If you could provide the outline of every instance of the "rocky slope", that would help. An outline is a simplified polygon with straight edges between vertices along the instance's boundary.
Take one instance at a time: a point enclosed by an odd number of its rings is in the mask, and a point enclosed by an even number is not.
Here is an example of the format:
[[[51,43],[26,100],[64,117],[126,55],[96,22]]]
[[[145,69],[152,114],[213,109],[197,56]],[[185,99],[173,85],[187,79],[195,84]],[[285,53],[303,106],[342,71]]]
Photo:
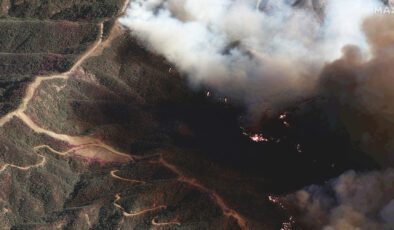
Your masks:
[[[162,116],[174,105],[187,102],[199,96],[189,91],[182,76],[178,75],[164,59],[148,52],[116,24],[111,23],[126,2],[100,1],[92,4],[88,1],[74,1],[68,5],[42,1],[1,1],[4,15],[0,22],[5,38],[0,44],[3,61],[1,65],[2,84],[2,116],[0,124],[1,160],[0,179],[2,187],[0,195],[0,218],[3,229],[150,229],[278,229],[287,217],[278,209],[254,186],[256,179],[222,167],[201,158],[199,151],[177,146],[171,138],[178,135],[189,135],[187,125],[174,118]]]
[[[0,32],[2,37],[0,44],[0,75],[1,103],[0,112],[0,229],[227,229],[301,229],[289,213],[289,209],[278,197],[312,183],[321,183],[350,168],[361,169],[377,167],[369,158],[352,149],[340,123],[328,124],[325,110],[316,109],[323,99],[306,101],[276,118],[270,118],[253,128],[242,128],[242,109],[201,89],[191,90],[185,77],[163,58],[147,50],[116,22],[128,1],[47,1],[1,0]]]

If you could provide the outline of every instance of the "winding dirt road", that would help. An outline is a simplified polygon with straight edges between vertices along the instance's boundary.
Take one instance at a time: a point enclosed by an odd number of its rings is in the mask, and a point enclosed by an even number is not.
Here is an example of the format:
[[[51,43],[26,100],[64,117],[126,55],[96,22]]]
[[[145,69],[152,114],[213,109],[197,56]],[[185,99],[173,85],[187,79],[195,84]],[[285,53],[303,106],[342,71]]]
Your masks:
[[[35,152],[45,149],[62,156],[75,155],[107,161],[114,161],[124,163],[143,159],[142,157],[133,155],[119,151],[98,139],[86,136],[72,136],[64,134],[60,134],[43,128],[36,124],[26,113],[27,108],[35,94],[36,90],[40,87],[42,82],[60,79],[67,81],[70,77],[82,64],[85,60],[95,54],[101,47],[103,39],[104,23],[98,24],[100,30],[96,42],[83,54],[79,58],[69,71],[59,74],[55,74],[47,76],[37,76],[33,82],[28,85],[25,95],[19,107],[13,111],[0,118],[0,127],[2,127],[14,118],[18,118],[36,133],[44,134],[57,140],[63,141],[72,147],[64,152],[53,149],[51,146],[44,144],[34,147]],[[163,154],[160,154],[159,160],[154,162],[160,164],[174,173],[178,176],[177,180],[203,192],[209,195],[214,203],[220,208],[225,216],[236,220],[241,229],[246,230],[248,229],[247,223],[243,216],[236,211],[228,206],[218,193],[213,190],[206,187],[196,179],[187,176],[174,165],[168,162],[164,159]],[[166,209],[167,205],[156,205],[152,207],[134,212],[128,212],[118,203],[121,198],[120,194],[116,194],[113,204],[116,208],[120,209],[125,217],[136,217],[151,212]],[[48,160],[43,155],[36,153],[42,159],[39,163],[28,166],[19,166],[11,164],[5,164],[0,168],[0,173],[10,167],[25,171],[30,169],[44,166]],[[144,181],[124,178],[117,175],[118,170],[112,170],[109,175],[115,179],[131,183],[147,183]],[[181,223],[177,221],[165,222],[159,222],[155,219],[152,219],[152,225],[156,226],[175,225],[180,225]],[[126,0],[120,15],[126,10],[129,0]]]
[[[121,198],[120,194],[116,194],[115,197],[115,199],[113,203],[114,206],[122,211],[123,216],[128,217],[134,217],[146,214],[147,213],[159,210],[165,209],[168,207],[165,205],[155,205],[152,207],[148,208],[133,212],[128,212],[119,204],[118,203],[121,199]]]
[[[14,117],[19,117],[20,119],[21,114],[24,114],[26,110],[29,103],[33,97],[37,89],[43,81],[48,81],[52,80],[59,79],[67,80],[72,73],[79,67],[80,67],[83,62],[92,55],[92,54],[99,46],[102,42],[103,32],[104,28],[104,24],[100,22],[99,27],[99,36],[95,43],[83,54],[80,57],[72,67],[70,70],[64,73],[51,75],[47,76],[37,76],[33,82],[28,85],[25,95],[19,107],[15,110],[7,114],[0,119],[0,127],[4,126],[8,122]],[[25,122],[25,121],[21,118]]]
[[[163,226],[176,225],[180,226],[181,224],[180,222],[176,221],[162,222],[158,222],[156,218],[153,218],[151,222],[152,225],[155,226]]]
[[[71,136],[63,134],[59,134],[52,131],[41,128],[27,116],[25,112],[36,91],[41,86],[41,82],[55,80],[57,79],[68,80],[71,74],[75,72],[82,64],[86,59],[94,55],[102,43],[103,42],[104,26],[104,22],[98,23],[99,31],[98,37],[95,42],[87,51],[82,54],[71,68],[71,69],[63,73],[44,76],[37,76],[28,86],[21,103],[17,109],[8,113],[0,118],[0,128],[2,127],[14,118],[18,118],[26,124],[31,129],[35,132],[40,134],[44,134],[58,140],[66,142],[72,146],[78,146],[64,152],[61,152],[54,149],[47,145],[41,145],[34,148],[36,150],[45,148],[57,154],[64,156],[70,153],[74,152],[74,154],[83,156],[84,157],[97,157],[96,151],[86,151],[87,148],[92,147],[101,148],[107,151],[111,156],[111,154],[115,156],[116,161],[123,162],[134,161],[133,156],[116,150],[112,147],[96,139],[89,137],[85,137]],[[16,168],[24,171],[43,166],[46,162],[45,156],[37,153],[42,159],[39,163],[27,166],[21,166],[5,163],[0,169],[0,173],[5,171],[8,168]],[[126,0],[120,11],[119,16],[123,15],[130,1]],[[113,157],[104,156],[102,160],[111,160]],[[84,149],[85,151],[77,153],[76,151]],[[102,154],[98,156],[99,160],[104,155]]]
[[[40,154],[36,154],[40,157],[41,157],[41,161],[36,164],[27,166],[20,166],[12,164],[8,164],[8,163],[3,165],[0,169],[0,173],[4,172],[7,168],[15,168],[24,171],[31,170],[29,169],[43,167],[46,163],[47,162],[46,157]]]
[[[177,179],[178,181],[186,184],[204,193],[208,194],[211,199],[222,211],[224,216],[235,219],[242,230],[248,230],[249,228],[247,222],[243,216],[239,213],[233,209],[229,207],[222,197],[215,191],[206,187],[197,180],[197,179],[186,176],[183,172],[174,165],[170,163],[165,160],[163,154],[160,154],[159,160],[148,161],[153,164],[160,164],[174,173],[178,176]],[[125,217],[132,217],[144,214],[148,212],[155,211],[160,209],[164,209],[167,207],[163,205],[145,209],[137,212],[130,213],[126,212],[122,206],[117,203],[121,198],[119,194],[116,194],[113,204],[116,208],[120,209]],[[117,176],[116,173],[120,170],[113,170],[109,173],[113,178],[127,182],[134,183],[147,183],[144,181],[142,181],[124,178]],[[180,225],[181,223],[177,221],[158,223],[154,218],[151,223],[156,226],[173,225]]]
[[[139,183],[143,184],[147,183],[145,181],[130,179],[121,177],[115,174],[120,171],[118,170],[112,170],[110,173],[111,177],[112,177],[119,180],[131,183]]]
[[[105,161],[111,161],[111,155],[114,155],[113,159],[120,162],[134,161],[134,157],[129,154],[121,152],[106,144],[97,139],[89,137],[71,136],[64,134],[59,134],[43,128],[38,125],[29,117],[25,113],[30,102],[35,94],[36,91],[40,86],[42,82],[58,79],[68,80],[72,73],[76,71],[86,59],[92,56],[98,48],[102,42],[104,26],[101,22],[99,25],[99,33],[98,38],[94,44],[79,58],[69,71],[61,74],[57,74],[46,76],[37,76],[35,80],[27,87],[25,96],[22,101],[21,105],[15,110],[7,114],[0,119],[0,127],[2,127],[11,120],[16,117],[22,121],[31,129],[35,132],[40,134],[44,134],[55,139],[65,142],[72,146],[77,146],[65,152],[60,152],[55,150],[49,146],[45,146],[49,150],[60,155],[66,155],[72,152],[76,155],[81,155],[82,157],[95,158]],[[90,148],[95,147],[103,149],[110,155],[102,154],[97,155],[97,148],[93,151],[87,151],[87,148]],[[35,149],[39,149],[44,146],[37,146]]]
[[[162,164],[165,167],[173,172],[178,175],[178,181],[188,184],[188,185],[197,189],[209,195],[214,202],[216,204],[220,207],[224,215],[230,218],[231,217],[235,219],[242,230],[246,230],[249,229],[246,221],[244,217],[239,213],[233,209],[228,206],[224,200],[218,193],[213,190],[206,187],[197,180],[197,179],[186,176],[182,171],[178,169],[175,165],[171,164],[164,159],[163,154],[161,154],[158,162]]]

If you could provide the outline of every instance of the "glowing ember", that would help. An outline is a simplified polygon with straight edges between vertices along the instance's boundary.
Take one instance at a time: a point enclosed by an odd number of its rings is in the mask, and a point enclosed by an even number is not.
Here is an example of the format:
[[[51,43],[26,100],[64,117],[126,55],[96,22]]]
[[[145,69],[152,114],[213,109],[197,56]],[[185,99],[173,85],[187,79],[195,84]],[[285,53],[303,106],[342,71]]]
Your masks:
[[[279,198],[275,196],[270,196],[272,195],[268,196],[269,201],[271,201],[273,203],[277,204],[279,202]]]
[[[281,114],[279,117],[280,120],[283,120],[287,118],[287,116],[284,112],[284,114]]]
[[[289,222],[286,222],[282,223],[282,226],[280,230],[289,230],[293,229],[292,225],[293,226],[295,222],[292,216],[291,215],[288,221]]]
[[[272,203],[277,205],[283,209],[286,209],[285,205],[283,204],[278,196],[274,196],[270,195],[268,196],[268,200]]]
[[[253,134],[255,135],[251,135],[250,138],[252,141],[257,142],[266,142],[270,141],[261,134]]]
[[[300,144],[297,144],[296,148],[299,153],[302,153],[302,148]]]
[[[294,216],[290,216],[288,220],[288,221],[282,223],[282,225],[280,230],[289,230],[293,229],[293,225],[295,224],[295,221],[293,217]],[[268,198],[268,200],[274,204],[278,205],[281,208],[285,210],[286,210],[286,207],[284,203],[282,203],[282,202],[278,196],[269,195]]]
[[[279,115],[279,120],[281,120],[286,127],[290,127],[290,125],[286,120],[287,118],[287,114],[285,113],[283,113]]]

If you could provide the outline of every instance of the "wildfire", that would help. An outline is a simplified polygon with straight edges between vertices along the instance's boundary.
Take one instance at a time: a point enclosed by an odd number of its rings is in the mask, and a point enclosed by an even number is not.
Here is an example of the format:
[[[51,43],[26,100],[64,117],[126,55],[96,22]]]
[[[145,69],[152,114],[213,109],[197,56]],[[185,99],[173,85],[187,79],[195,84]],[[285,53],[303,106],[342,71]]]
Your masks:
[[[261,134],[255,134],[250,136],[249,136],[252,141],[257,142],[267,142],[270,140],[268,139]]]
[[[222,97],[219,97],[218,100],[220,103],[227,104],[229,101],[228,97],[226,96]]]
[[[247,132],[244,127],[241,126],[240,129],[242,130],[242,134],[248,137],[250,137],[248,138],[254,142],[267,142],[271,140],[267,138],[262,134],[260,133],[261,134],[256,134],[255,132],[255,134]],[[272,141],[272,138],[271,139]]]
[[[286,206],[282,202],[278,196],[275,196],[269,195],[268,198],[269,201],[283,209],[286,210]],[[293,229],[293,225],[295,224],[295,220],[294,220],[293,216],[290,216],[288,220],[288,221],[282,223],[281,229],[279,230],[289,230]]]
[[[297,144],[296,146],[297,152],[302,153],[303,152],[302,149],[301,144]]]
[[[269,195],[268,197],[269,201],[275,204],[277,204],[279,202],[279,198],[278,197]]]
[[[270,195],[268,196],[268,200],[272,203],[277,205],[283,209],[286,209],[285,205],[283,204],[278,196],[274,196]]]
[[[282,222],[282,226],[280,230],[289,230],[293,229],[293,226],[295,222],[293,217],[291,216],[290,216],[288,221],[283,223]]]
[[[287,121],[286,120],[288,116],[287,117],[287,113],[283,113],[279,115],[279,120],[281,120],[283,122],[284,126],[288,128],[290,127],[290,123]]]

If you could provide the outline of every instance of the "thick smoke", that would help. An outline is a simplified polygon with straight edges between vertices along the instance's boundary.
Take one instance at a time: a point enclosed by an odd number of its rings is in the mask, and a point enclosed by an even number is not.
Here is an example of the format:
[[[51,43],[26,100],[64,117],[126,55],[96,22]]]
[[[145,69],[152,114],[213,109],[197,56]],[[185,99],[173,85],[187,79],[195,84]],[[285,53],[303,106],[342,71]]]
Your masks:
[[[394,93],[393,89],[394,81],[394,15],[377,15],[364,21],[363,26],[366,36],[366,40],[371,50],[371,57],[364,57],[358,46],[346,46],[343,50],[343,56],[339,59],[326,65],[323,70],[319,82],[319,88],[325,95],[334,100],[339,107],[339,117],[345,125],[354,141],[359,143],[360,147],[377,159],[383,166],[394,166],[394,160]],[[359,174],[353,171],[348,172],[324,186],[311,186],[286,198],[300,210],[300,220],[309,227],[313,229],[336,230],[359,229],[384,230],[394,229],[394,169],[390,168],[385,170]]]
[[[278,109],[298,98],[307,96],[312,93],[323,94],[332,99],[338,107],[338,115],[356,144],[362,149],[374,156],[382,165],[390,166],[394,165],[394,66],[394,15],[379,15],[374,12],[383,4],[376,0],[326,0],[327,4],[322,8],[307,1],[295,6],[284,0],[269,1],[241,0],[136,0],[131,3],[127,15],[120,21],[152,51],[162,54],[182,72],[188,75],[191,83],[195,85],[203,84],[221,93],[245,103],[254,115],[268,108]],[[360,174],[351,171],[344,174],[324,187],[312,186],[288,197],[302,212],[301,218],[310,228],[327,230],[338,229],[394,229],[394,169],[389,169],[385,171]]]
[[[330,0],[322,10],[317,0],[299,1],[303,4],[294,5],[287,0],[268,1],[264,0],[136,0],[131,2],[126,16],[121,19],[121,23],[125,26],[148,47],[153,51],[163,55],[182,72],[188,75],[193,86],[202,84],[230,97],[246,104],[254,115],[268,108],[278,108],[300,97],[304,97],[313,92],[320,72],[325,63],[340,57],[342,48],[349,43],[359,47],[363,55],[368,56],[370,51],[361,28],[363,20],[374,13],[375,8],[382,6],[379,0]]]
[[[361,174],[351,171],[345,173],[325,186],[311,186],[294,194],[287,196],[286,199],[297,207],[301,213],[299,220],[308,227],[312,229],[335,230],[351,230],[355,229],[382,230],[387,230],[394,229],[394,169],[390,169],[380,172],[372,172]]]
[[[383,165],[390,166],[394,166],[394,93],[393,89],[394,83],[394,15],[388,16],[381,15],[370,18],[365,21],[363,26],[369,46],[371,47],[371,58],[367,59],[363,56],[359,48],[354,46],[348,46],[343,49],[344,55],[339,59],[329,64],[323,69],[319,82],[320,91],[324,92],[330,98],[334,99],[339,108],[338,113],[339,118],[346,127],[352,139],[361,149],[370,154]]]

